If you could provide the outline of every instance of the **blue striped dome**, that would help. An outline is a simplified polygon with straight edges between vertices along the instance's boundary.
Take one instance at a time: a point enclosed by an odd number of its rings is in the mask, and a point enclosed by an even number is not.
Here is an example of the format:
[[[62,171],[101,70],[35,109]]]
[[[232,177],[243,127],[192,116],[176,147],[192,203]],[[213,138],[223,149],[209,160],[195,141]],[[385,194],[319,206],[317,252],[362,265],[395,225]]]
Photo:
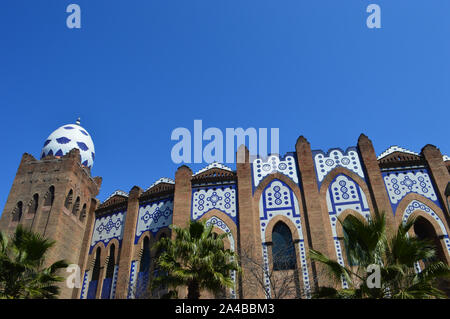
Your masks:
[[[82,165],[90,168],[93,166],[95,155],[95,150],[93,142],[90,135],[84,128],[79,125],[79,119],[76,124],[68,124],[60,127],[52,133],[50,135],[45,142],[41,154],[41,159],[46,156],[50,155],[59,156],[63,156],[68,153],[74,148],[80,149],[80,160]]]

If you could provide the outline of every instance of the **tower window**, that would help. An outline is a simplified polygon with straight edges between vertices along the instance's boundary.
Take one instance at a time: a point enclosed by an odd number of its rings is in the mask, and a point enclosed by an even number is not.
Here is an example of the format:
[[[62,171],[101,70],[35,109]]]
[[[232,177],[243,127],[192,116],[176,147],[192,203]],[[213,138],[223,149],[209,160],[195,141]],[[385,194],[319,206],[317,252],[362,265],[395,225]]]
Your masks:
[[[39,196],[38,194],[34,194],[33,197],[31,204],[28,211],[29,214],[33,215],[37,212],[38,206]]]
[[[72,210],[72,214],[76,216],[78,214],[80,203],[80,197],[77,197],[77,198],[74,205],[73,206]]]
[[[68,194],[66,198],[64,206],[65,206],[68,210],[71,204],[72,204],[73,196],[73,190],[71,189]]]
[[[18,222],[21,220],[23,208],[23,203],[20,201],[19,201],[16,206],[13,212],[13,221]]]
[[[80,221],[83,222],[86,216],[86,204],[84,204],[81,211],[79,218]]]
[[[55,195],[55,190],[54,186],[50,186],[45,196],[44,206],[52,206],[53,204],[54,199]]]

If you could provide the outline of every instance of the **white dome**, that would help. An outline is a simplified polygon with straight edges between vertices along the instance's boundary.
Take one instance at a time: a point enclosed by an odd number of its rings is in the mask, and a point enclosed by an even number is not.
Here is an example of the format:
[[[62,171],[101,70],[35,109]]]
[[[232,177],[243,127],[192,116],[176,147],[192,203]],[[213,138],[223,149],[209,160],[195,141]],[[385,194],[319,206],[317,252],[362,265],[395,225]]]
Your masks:
[[[62,126],[53,132],[47,139],[44,144],[41,154],[41,159],[46,156],[50,155],[59,156],[63,156],[75,148],[79,149],[80,153],[80,160],[82,165],[92,168],[95,156],[95,150],[93,142],[90,135],[84,128],[79,125],[79,119],[76,124],[69,124]]]

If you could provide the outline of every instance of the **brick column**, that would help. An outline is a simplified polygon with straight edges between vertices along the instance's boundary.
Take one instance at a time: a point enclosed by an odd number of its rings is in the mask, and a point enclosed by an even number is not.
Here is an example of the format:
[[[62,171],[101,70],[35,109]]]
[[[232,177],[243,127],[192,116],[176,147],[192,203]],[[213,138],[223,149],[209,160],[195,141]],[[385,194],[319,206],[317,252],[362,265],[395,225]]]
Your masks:
[[[258,208],[253,208],[252,180],[250,159],[249,158],[249,152],[245,145],[241,145],[236,153],[237,162],[236,166],[237,170],[238,211],[239,228],[238,233],[238,254],[243,250],[254,255],[248,257],[252,257],[262,262],[260,235],[260,231],[257,227],[259,224],[259,215]],[[246,278],[248,270],[243,267],[242,272],[242,277],[240,281],[240,298],[263,298],[262,292],[255,291],[245,285],[245,283],[251,278],[247,277]]]
[[[333,242],[333,236],[331,232],[330,223],[327,209],[321,207],[321,201],[311,148],[310,144],[305,137],[300,136],[296,143],[296,151],[301,182],[303,194],[303,198],[305,215],[307,234],[309,238],[310,248],[317,250],[328,256],[332,256],[334,252],[333,248],[328,245]],[[316,279],[319,286],[324,286],[329,284],[327,279],[323,276],[318,276],[318,272],[321,272],[320,267],[317,263],[311,263],[313,275]]]
[[[444,208],[444,214],[447,209],[446,216],[448,219],[449,209],[448,204],[446,198],[445,191],[448,184],[450,180],[450,175],[444,162],[443,157],[440,151],[436,146],[429,144],[422,148],[421,152],[425,159],[428,165],[434,184],[438,191],[438,195],[441,203]]]
[[[385,212],[387,226],[395,231],[396,227],[394,216],[388,195],[385,186],[376,155],[372,142],[365,134],[361,134],[358,140],[358,147],[365,170],[366,179],[370,191],[370,195],[374,208],[379,212],[377,213]]]
[[[134,245],[134,240],[139,208],[139,198],[142,192],[141,188],[134,186],[129,193],[128,203],[124,228],[124,235],[120,251],[119,267],[118,274],[116,292],[116,299],[126,299],[127,297],[131,264],[134,253],[135,246]]]
[[[95,211],[100,202],[100,201],[96,199],[92,199],[87,214],[86,222],[85,231],[81,248],[81,250],[78,262],[80,268],[81,284],[82,287],[82,282],[84,278],[84,274],[86,270],[88,265],[87,265],[93,230],[95,222]],[[72,294],[72,299],[76,299],[80,298],[81,291],[81,287],[79,288],[74,288]]]
[[[191,219],[191,211],[192,189],[192,171],[188,166],[183,165],[178,168],[175,174],[174,206],[173,211],[173,225],[183,228],[185,228]],[[178,296],[181,300],[187,297],[187,287],[178,287]],[[172,237],[173,239],[176,233],[172,232]]]
[[[173,225],[184,228],[190,220],[191,212],[192,184],[191,186],[192,173],[192,169],[184,165],[179,167],[175,175],[174,207],[173,210]]]

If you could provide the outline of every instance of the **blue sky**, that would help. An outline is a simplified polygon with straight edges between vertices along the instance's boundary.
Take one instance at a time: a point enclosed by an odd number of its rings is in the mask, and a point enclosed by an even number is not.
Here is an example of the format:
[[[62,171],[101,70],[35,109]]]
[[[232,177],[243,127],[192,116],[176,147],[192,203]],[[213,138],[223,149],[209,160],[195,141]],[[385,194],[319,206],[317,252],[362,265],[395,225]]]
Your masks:
[[[161,176],[173,177],[178,164],[172,163],[170,153],[175,142],[170,140],[171,131],[177,127],[193,128],[193,119],[202,119],[204,127],[232,128],[241,127],[280,127],[280,153],[293,151],[297,136],[305,135],[314,149],[354,146],[361,132],[371,137],[378,155],[391,145],[398,145],[417,152],[428,143],[438,146],[444,154],[450,154],[448,131],[450,115],[450,1],[446,0],[340,0],[122,0],[118,1],[104,0],[4,0],[0,6],[0,103],[3,121],[0,127],[3,149],[0,161],[0,206],[5,203],[22,155],[25,151],[37,157],[47,136],[54,130],[81,117],[82,125],[93,135],[97,157],[91,174],[104,177],[99,199],[103,200],[117,188],[128,192],[135,184],[145,189]],[[66,8],[71,2],[81,6],[82,29],[73,31],[66,27]],[[382,29],[376,30],[366,28],[366,8],[372,2],[381,6]],[[194,172],[205,165],[193,165]]]

